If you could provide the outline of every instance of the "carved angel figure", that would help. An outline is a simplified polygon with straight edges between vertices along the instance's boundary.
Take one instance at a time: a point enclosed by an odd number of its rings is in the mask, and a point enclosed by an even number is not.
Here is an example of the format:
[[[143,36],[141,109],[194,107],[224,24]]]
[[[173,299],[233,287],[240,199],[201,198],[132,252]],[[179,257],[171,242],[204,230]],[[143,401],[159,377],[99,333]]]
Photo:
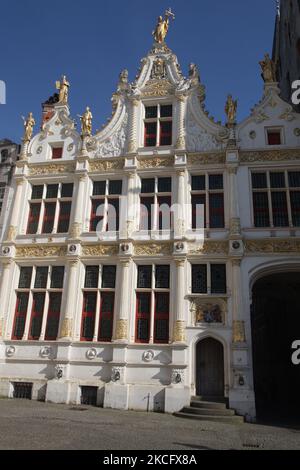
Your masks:
[[[261,67],[262,71],[262,77],[266,83],[275,82],[277,81],[276,76],[276,68],[275,64],[270,58],[269,54],[265,54],[264,60],[260,61],[259,63]]]
[[[162,16],[159,16],[158,18],[158,22],[156,27],[152,34],[153,35],[156,42],[160,44],[162,44],[164,41],[168,31],[169,25],[169,18],[167,17],[166,16],[164,20]]]
[[[82,116],[79,116],[81,121],[81,125],[82,135],[85,136],[90,136],[92,132],[92,119],[93,117],[89,107],[86,107],[86,110]]]
[[[70,84],[67,80],[66,76],[64,75],[63,75],[60,81],[56,81],[56,87],[59,91],[59,102],[63,104],[67,104],[68,102],[68,96]]]
[[[126,84],[128,83],[128,71],[129,70],[126,69],[122,70],[119,76],[119,83]]]
[[[236,119],[237,105],[237,100],[233,100],[232,95],[228,95],[225,107],[225,112],[227,116],[227,121],[230,125],[231,124],[235,123]]]
[[[23,143],[28,142],[31,140],[34,126],[35,124],[35,120],[34,120],[32,112],[30,112],[27,117],[26,120],[22,115],[22,118],[24,122],[24,130]]]
[[[189,66],[189,78],[194,81],[200,81],[200,77],[198,69],[196,64],[192,63]]]

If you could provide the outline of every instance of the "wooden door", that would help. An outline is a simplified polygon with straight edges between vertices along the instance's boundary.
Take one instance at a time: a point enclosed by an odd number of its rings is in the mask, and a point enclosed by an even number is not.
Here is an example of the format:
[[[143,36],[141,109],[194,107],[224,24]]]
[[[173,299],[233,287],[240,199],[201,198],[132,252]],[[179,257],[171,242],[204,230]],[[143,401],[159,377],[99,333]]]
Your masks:
[[[212,338],[207,338],[197,343],[196,351],[196,391],[197,395],[204,396],[224,397],[224,360],[223,345],[218,341]]]

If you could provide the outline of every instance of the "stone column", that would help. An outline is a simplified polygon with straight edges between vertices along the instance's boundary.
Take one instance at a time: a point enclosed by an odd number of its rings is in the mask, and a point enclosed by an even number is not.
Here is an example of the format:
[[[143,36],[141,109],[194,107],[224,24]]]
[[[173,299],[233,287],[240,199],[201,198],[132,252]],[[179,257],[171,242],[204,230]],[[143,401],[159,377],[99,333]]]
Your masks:
[[[70,231],[70,237],[73,238],[79,238],[82,232],[83,222],[83,202],[87,177],[85,174],[83,174],[79,176],[78,185],[78,189],[75,204],[74,216],[72,225]]]
[[[229,207],[230,213],[230,235],[234,237],[241,235],[241,230],[240,219],[238,199],[237,182],[237,166],[228,168],[229,178],[229,187],[230,203]]]
[[[138,107],[140,102],[139,100],[135,98],[135,99],[131,100],[131,108],[129,118],[129,123],[128,144],[128,153],[135,153],[137,150],[138,143],[137,142],[137,117]]]
[[[175,314],[174,323],[173,338],[173,342],[177,342],[184,343],[186,340],[186,330],[185,332],[186,325],[185,312],[184,308],[185,282],[185,259],[175,259],[176,267],[176,280],[175,303]]]
[[[128,307],[129,279],[129,275],[130,259],[121,259],[120,262],[121,273],[120,280],[120,285],[118,290],[120,294],[118,309],[116,313],[116,325],[114,341],[118,342],[128,342]]]
[[[129,174],[128,172],[128,182],[127,203],[126,226],[126,233],[127,237],[130,237],[135,228],[134,226],[135,218],[134,207],[135,199],[134,201],[135,181],[136,175],[134,172],[130,172]]]
[[[4,325],[7,305],[8,296],[11,290],[9,284],[10,270],[12,265],[12,261],[11,259],[7,259],[2,262],[3,268],[1,276],[1,280],[0,301],[0,338],[5,336],[5,329]]]
[[[69,261],[69,267],[68,274],[69,276],[67,290],[65,294],[66,296],[66,303],[63,316],[61,320],[61,324],[59,338],[66,340],[70,340],[72,336],[73,323],[74,315],[76,308],[75,304],[76,296],[75,298],[76,286],[76,282],[77,272],[79,265],[79,259],[73,259]]]
[[[178,184],[178,188],[177,199],[176,203],[178,207],[177,207],[175,216],[174,221],[174,233],[176,238],[180,238],[184,237],[185,231],[185,210],[184,212],[185,204],[185,177],[186,173],[185,170],[177,170]]]
[[[19,222],[20,207],[22,199],[23,188],[23,184],[25,180],[25,179],[21,178],[23,179],[17,179],[16,182],[16,188],[15,197],[13,203],[13,208],[10,221],[10,224],[8,228],[7,235],[7,241],[13,241],[15,238],[17,233]]]
[[[242,300],[241,271],[240,267],[241,263],[241,259],[233,259],[232,262],[232,312],[233,344],[246,342],[245,333],[245,323],[243,319],[243,304]]]
[[[178,111],[177,130],[177,134],[176,149],[183,150],[184,150],[186,146],[185,135],[185,116],[186,100],[186,96],[182,95],[178,95],[180,96],[177,96],[178,104]]]

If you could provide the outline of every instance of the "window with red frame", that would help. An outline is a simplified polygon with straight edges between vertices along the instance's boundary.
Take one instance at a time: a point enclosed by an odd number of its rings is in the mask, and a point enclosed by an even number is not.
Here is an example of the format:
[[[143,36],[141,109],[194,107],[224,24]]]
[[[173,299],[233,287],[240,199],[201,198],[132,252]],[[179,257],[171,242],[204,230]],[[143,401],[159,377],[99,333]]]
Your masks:
[[[56,340],[58,333],[58,327],[60,315],[61,301],[63,289],[64,270],[64,266],[54,266],[49,268],[48,266],[39,266],[37,267],[21,267],[18,287],[16,291],[16,307],[12,339],[23,339],[25,332],[26,319],[29,314],[28,310],[30,309],[30,320],[28,334],[26,339],[31,340]],[[43,320],[46,314],[46,304],[48,307],[45,335],[42,330]]]
[[[115,294],[116,270],[116,265],[95,265],[91,266],[86,266],[85,279],[83,294],[83,307],[81,331],[81,341],[93,341],[94,339],[107,342],[112,340]],[[98,332],[94,331],[98,320]]]
[[[46,233],[67,233],[69,229],[69,223],[71,210],[73,191],[73,183],[60,183],[62,184],[32,185],[32,191],[31,198],[29,202],[29,214],[27,228],[27,234]]]
[[[268,145],[281,145],[281,134],[280,130],[267,130],[267,139]]]
[[[156,343],[168,343],[169,339],[169,316],[170,288],[170,265],[141,265],[137,267],[138,273],[137,279],[136,300],[136,324],[135,341],[139,343],[149,343],[150,340]]]
[[[52,147],[52,159],[61,159],[63,154],[63,147]]]
[[[120,209],[120,197],[122,194],[122,180],[105,180],[101,181],[93,181],[93,192],[91,198],[90,232],[94,232],[98,230],[102,232],[105,231],[119,231]]]
[[[223,174],[203,174],[201,175],[192,175],[191,180],[192,225],[192,229],[198,229],[210,227],[211,228],[225,228],[224,203]]]
[[[144,133],[144,146],[147,147],[164,146],[168,146],[172,145],[172,120],[173,110],[172,105],[156,105],[154,106],[145,106]]]
[[[173,225],[173,219],[171,211],[172,197],[172,177],[162,177],[160,178],[142,178],[141,181],[140,206],[140,230],[170,230]],[[153,216],[156,210],[157,221]]]

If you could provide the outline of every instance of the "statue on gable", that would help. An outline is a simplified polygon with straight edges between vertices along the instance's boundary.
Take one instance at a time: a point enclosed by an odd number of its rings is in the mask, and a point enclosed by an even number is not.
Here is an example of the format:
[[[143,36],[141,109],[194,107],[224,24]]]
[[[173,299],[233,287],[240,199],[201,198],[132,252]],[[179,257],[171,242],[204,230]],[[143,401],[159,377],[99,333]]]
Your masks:
[[[189,78],[194,82],[200,82],[200,76],[197,65],[193,63],[192,62],[189,66]]]
[[[24,122],[24,131],[23,142],[25,143],[30,142],[31,138],[32,138],[33,130],[35,123],[32,112],[30,112],[25,120],[24,116],[22,116],[22,118]]]
[[[67,79],[65,75],[63,75],[60,81],[56,81],[56,87],[59,91],[59,103],[64,104],[68,104],[68,96],[70,84]]]
[[[169,24],[169,20],[170,16],[174,21],[175,17],[175,16],[171,10],[172,9],[170,9],[165,12],[165,16],[164,20],[162,16],[158,16],[158,21],[155,29],[152,34],[156,42],[156,43],[160,44],[164,43],[165,38],[168,32]]]
[[[259,63],[261,67],[262,71],[262,77],[265,83],[270,83],[275,82],[277,81],[276,76],[276,66],[274,62],[270,57],[269,54],[265,54],[264,60],[260,61]]]
[[[82,136],[90,136],[92,132],[92,119],[93,117],[89,107],[86,107],[86,110],[82,116],[79,116],[81,121],[81,126]]]
[[[225,105],[225,112],[227,116],[227,123],[233,125],[231,124],[235,124],[236,120],[237,106],[237,100],[233,100],[232,95],[229,94]]]

